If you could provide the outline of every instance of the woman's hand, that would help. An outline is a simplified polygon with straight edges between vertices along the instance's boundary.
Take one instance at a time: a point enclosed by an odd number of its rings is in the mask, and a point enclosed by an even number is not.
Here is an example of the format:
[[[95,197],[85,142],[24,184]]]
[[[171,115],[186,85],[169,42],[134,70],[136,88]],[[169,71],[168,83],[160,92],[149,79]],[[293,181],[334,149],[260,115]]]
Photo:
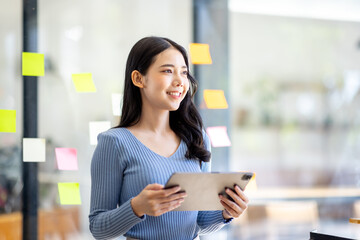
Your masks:
[[[135,197],[131,201],[131,205],[135,214],[139,217],[141,217],[145,214],[152,216],[159,216],[176,208],[180,206],[186,196],[187,196],[185,192],[178,192],[182,189],[178,186],[167,189],[164,189],[164,186],[159,184],[149,184]]]
[[[225,192],[235,201],[232,201],[220,194],[219,193],[220,202],[224,207],[223,213],[223,217],[226,219],[235,218],[239,217],[245,210],[249,201],[247,197],[244,193],[240,188],[240,187],[236,185],[235,188],[235,192],[229,188],[226,188]]]

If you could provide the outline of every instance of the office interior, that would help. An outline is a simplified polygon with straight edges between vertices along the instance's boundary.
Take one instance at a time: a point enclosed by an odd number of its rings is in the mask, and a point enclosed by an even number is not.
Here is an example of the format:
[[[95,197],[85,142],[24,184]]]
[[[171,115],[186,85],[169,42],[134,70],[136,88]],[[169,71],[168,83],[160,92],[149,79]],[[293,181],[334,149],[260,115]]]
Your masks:
[[[95,145],[91,145],[89,139],[89,121],[110,121],[112,127],[118,124],[119,116],[114,116],[112,106],[112,93],[122,93],[126,58],[133,44],[144,36],[165,36],[177,42],[189,50],[189,44],[198,41],[209,45],[213,63],[209,65],[190,65],[199,82],[196,103],[204,119],[205,127],[225,126],[232,145],[227,147],[212,147],[213,170],[226,172],[247,171],[255,172],[256,176],[246,190],[250,203],[243,215],[217,233],[201,236],[202,240],[223,239],[257,240],[308,239],[312,230],[360,240],[360,225],[348,222],[350,218],[360,218],[360,2],[349,0],[284,1],[278,0],[211,0],[207,1],[187,0],[82,0],[72,1],[38,0],[38,52],[45,55],[45,75],[38,78],[38,137],[46,139],[46,161],[38,164],[38,195],[38,239],[93,239],[88,226],[90,198],[90,164]],[[0,132],[0,239],[22,239],[22,192],[24,184],[22,179],[23,83],[21,63],[23,37],[22,0],[0,0],[0,109],[12,109],[17,111],[15,133]],[[57,169],[54,149],[60,147],[77,149],[78,171],[62,171]],[[58,182],[78,182],[80,187],[81,205],[60,205]],[[202,94],[203,89],[223,89],[228,105],[228,109],[205,109]],[[72,73],[91,72],[97,91],[93,93],[76,93],[71,77]],[[223,76],[210,77],[207,72],[215,71]],[[204,31],[217,38],[205,39]],[[210,15],[199,14],[206,9]]]

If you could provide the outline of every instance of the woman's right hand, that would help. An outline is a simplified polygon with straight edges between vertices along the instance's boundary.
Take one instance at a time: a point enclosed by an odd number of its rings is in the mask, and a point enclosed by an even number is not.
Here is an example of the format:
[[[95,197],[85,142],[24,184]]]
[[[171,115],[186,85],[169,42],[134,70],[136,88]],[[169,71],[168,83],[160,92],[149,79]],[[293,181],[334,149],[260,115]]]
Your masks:
[[[178,192],[182,189],[178,186],[166,189],[164,189],[164,186],[159,184],[149,184],[135,197],[131,201],[131,205],[135,214],[139,217],[141,217],[145,214],[152,216],[159,216],[176,208],[180,206],[186,196],[187,196],[185,192]]]

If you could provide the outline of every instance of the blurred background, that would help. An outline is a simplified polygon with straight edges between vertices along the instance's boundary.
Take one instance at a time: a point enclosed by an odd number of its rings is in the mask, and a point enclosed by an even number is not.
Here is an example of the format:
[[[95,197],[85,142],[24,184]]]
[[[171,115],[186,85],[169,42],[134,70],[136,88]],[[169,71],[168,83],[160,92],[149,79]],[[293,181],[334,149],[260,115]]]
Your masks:
[[[241,217],[219,232],[201,239],[308,239],[310,231],[315,229],[360,239],[360,226],[349,223],[349,217],[360,217],[360,2],[355,0],[280,1],[248,0],[177,1],[173,0],[82,0],[72,1],[38,0],[38,52],[45,54],[45,76],[38,79],[38,136],[46,139],[46,162],[39,164],[39,239],[93,239],[88,229],[88,220],[90,197],[90,162],[95,146],[89,144],[89,121],[110,121],[113,127],[119,122],[119,116],[113,116],[112,93],[122,93],[126,58],[134,43],[144,36],[165,36],[188,48],[191,42],[209,43],[213,64],[205,66],[190,66],[201,85],[196,100],[207,127],[218,125],[226,126],[232,147],[212,148],[213,171],[253,171],[257,175],[246,190],[250,200],[249,208]],[[7,221],[17,222],[11,228],[21,230],[22,183],[22,80],[21,69],[22,37],[22,0],[0,1],[0,108],[17,110],[17,133],[0,133],[0,239],[4,239]],[[55,147],[77,148],[79,171],[60,171],[55,167]],[[80,183],[81,206],[60,206],[57,182],[76,182]],[[223,110],[201,109],[202,89],[223,89],[230,108]],[[80,94],[75,91],[70,74],[91,71],[97,92]],[[223,77],[208,77],[204,72],[219,69]],[[213,39],[203,39],[207,32],[220,38],[212,44]],[[210,120],[219,115],[224,116],[216,123]]]

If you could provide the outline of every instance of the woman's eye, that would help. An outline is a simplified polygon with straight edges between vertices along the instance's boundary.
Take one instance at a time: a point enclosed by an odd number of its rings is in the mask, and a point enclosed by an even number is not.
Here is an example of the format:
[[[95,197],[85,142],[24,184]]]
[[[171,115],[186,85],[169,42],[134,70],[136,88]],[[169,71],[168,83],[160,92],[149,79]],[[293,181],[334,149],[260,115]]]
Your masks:
[[[183,74],[186,75],[188,74],[188,71],[183,71]]]
[[[173,72],[169,69],[162,71],[166,73],[170,73]]]

